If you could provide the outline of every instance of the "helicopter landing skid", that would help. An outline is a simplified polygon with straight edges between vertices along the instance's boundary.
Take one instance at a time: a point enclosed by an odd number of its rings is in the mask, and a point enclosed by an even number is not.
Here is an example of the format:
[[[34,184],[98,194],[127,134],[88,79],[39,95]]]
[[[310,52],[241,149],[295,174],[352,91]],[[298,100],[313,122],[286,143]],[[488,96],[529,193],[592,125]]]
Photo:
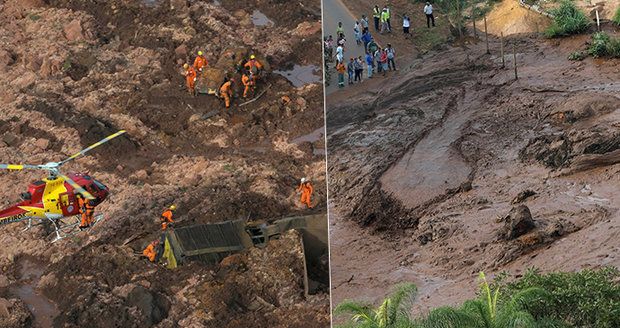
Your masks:
[[[32,226],[32,219],[28,219],[28,226],[27,224],[26,228],[23,229],[22,232],[28,231]]]
[[[81,220],[80,216],[76,215],[76,216],[71,217],[54,221],[50,220],[54,226],[55,229],[56,230],[49,235],[55,234],[54,239],[50,242],[54,243],[65,238],[75,235],[80,232],[79,227]],[[89,229],[92,229],[97,223],[103,219],[103,214],[98,214],[93,217],[93,221]]]

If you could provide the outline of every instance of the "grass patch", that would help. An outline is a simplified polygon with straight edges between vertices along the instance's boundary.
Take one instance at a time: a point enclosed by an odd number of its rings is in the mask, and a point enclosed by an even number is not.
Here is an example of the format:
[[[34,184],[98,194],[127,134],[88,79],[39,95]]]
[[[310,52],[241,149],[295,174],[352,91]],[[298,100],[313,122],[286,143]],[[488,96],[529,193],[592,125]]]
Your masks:
[[[419,48],[422,53],[428,52],[428,51],[436,49],[446,43],[446,37],[441,33],[439,29],[424,29],[420,35],[416,36],[414,42]]]
[[[551,38],[572,35],[581,33],[587,30],[591,24],[590,19],[586,16],[584,12],[577,8],[573,2],[569,0],[563,0],[558,8],[553,9],[549,11],[554,17],[553,22],[545,32],[545,36]]]
[[[31,14],[27,17],[33,21],[37,21],[37,20],[41,19],[41,16],[36,14]]]

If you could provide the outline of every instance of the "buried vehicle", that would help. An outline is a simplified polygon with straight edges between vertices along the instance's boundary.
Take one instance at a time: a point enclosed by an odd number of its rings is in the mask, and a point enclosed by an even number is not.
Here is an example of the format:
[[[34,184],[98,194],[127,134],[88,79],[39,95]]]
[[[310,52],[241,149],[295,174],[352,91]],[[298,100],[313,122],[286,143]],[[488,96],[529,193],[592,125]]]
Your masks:
[[[327,214],[288,217],[270,222],[247,222],[243,219],[181,227],[168,230],[161,235],[158,260],[168,268],[173,269],[182,264],[189,261],[198,261],[208,264],[218,263],[227,256],[254,247],[267,247],[269,240],[276,239],[285,232],[291,230],[297,230],[301,237],[301,247],[304,257],[304,287],[306,295],[315,293],[329,285],[328,252]]]

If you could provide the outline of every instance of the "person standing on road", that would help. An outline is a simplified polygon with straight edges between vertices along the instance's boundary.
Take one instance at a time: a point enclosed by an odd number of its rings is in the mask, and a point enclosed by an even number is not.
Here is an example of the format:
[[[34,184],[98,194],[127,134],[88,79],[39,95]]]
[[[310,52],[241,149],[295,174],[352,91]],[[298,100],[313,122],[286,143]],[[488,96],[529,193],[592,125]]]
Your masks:
[[[381,14],[381,30],[380,32],[381,34],[388,33],[390,32],[387,21],[388,21],[388,16],[387,9],[385,8],[383,8],[383,10]]]
[[[363,61],[362,56],[359,56],[355,61],[354,65],[355,71],[355,77],[354,81],[362,82],[362,77],[364,68],[363,67]]]
[[[377,5],[375,5],[375,6],[373,9],[373,16],[375,29],[377,32],[380,31],[380,24],[379,26],[381,15],[381,11]]]
[[[356,21],[353,29],[354,31],[354,35],[357,46],[361,44],[361,40],[362,34],[361,26],[358,21]]]
[[[435,23],[433,13],[433,8],[431,3],[430,2],[426,2],[426,4],[424,8],[424,12],[426,16],[427,20],[427,27],[429,28],[431,27],[431,23],[432,21],[432,26],[435,27]]]
[[[366,53],[366,58],[365,58],[367,66],[368,76],[368,78],[372,78],[373,69],[374,65],[373,57],[370,53]]]
[[[354,78],[355,69],[354,58],[352,57],[351,56],[350,60],[347,65],[348,80],[348,84],[350,85],[354,83],[353,77]]]
[[[336,30],[337,38],[340,39],[342,37],[344,37],[344,30],[342,22],[338,22],[338,26]]]
[[[387,23],[389,32],[391,32],[392,28],[391,23],[391,11],[388,5],[386,4],[384,9],[387,11]]]
[[[366,30],[363,34],[362,36],[362,40],[364,45],[365,52],[367,52],[367,48],[369,43],[372,41],[372,37],[369,31]]]
[[[376,69],[377,69],[376,73],[378,74],[382,72],[382,68],[381,57],[382,49],[378,47],[374,54],[374,59],[376,63]]]
[[[338,62],[336,68],[338,75],[338,84],[340,88],[344,87],[344,74],[346,70],[346,69],[345,65],[341,62]]]
[[[336,49],[336,58],[337,64],[340,63],[342,63],[344,58],[343,51],[344,53],[344,49],[343,47],[339,45]]]
[[[388,42],[387,47],[385,50],[387,55],[387,59],[388,69],[396,71],[394,59],[395,55],[395,52],[391,45]]]
[[[409,32],[410,26],[410,18],[406,15],[404,15],[403,18],[403,32],[405,36],[406,40],[410,38],[410,30]]]
[[[385,77],[388,69],[388,60],[387,51],[384,49],[385,50],[381,51],[380,58],[380,60],[382,67],[383,76]]]
[[[368,17],[367,19],[366,15],[362,15],[362,17],[360,21],[362,28],[362,33],[367,32],[368,32],[369,26]]]

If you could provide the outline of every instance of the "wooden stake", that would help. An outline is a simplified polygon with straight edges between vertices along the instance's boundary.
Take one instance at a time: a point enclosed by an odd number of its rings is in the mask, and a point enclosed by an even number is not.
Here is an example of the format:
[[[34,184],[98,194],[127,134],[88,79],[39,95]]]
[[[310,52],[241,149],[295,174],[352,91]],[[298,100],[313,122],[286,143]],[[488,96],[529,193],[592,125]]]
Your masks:
[[[513,54],[514,66],[515,80],[518,79],[517,68],[517,60],[515,48],[515,46],[513,43]]]
[[[486,14],[484,17],[485,39],[486,41],[486,53],[489,54],[490,54],[489,48],[488,37],[487,27]]]
[[[501,32],[501,38],[500,36],[501,44],[501,50],[502,64],[502,68],[505,68],[505,62],[504,45],[503,32]]]
[[[475,11],[476,10],[472,9],[472,16],[473,26],[474,38],[477,38],[476,23],[475,15]]]

